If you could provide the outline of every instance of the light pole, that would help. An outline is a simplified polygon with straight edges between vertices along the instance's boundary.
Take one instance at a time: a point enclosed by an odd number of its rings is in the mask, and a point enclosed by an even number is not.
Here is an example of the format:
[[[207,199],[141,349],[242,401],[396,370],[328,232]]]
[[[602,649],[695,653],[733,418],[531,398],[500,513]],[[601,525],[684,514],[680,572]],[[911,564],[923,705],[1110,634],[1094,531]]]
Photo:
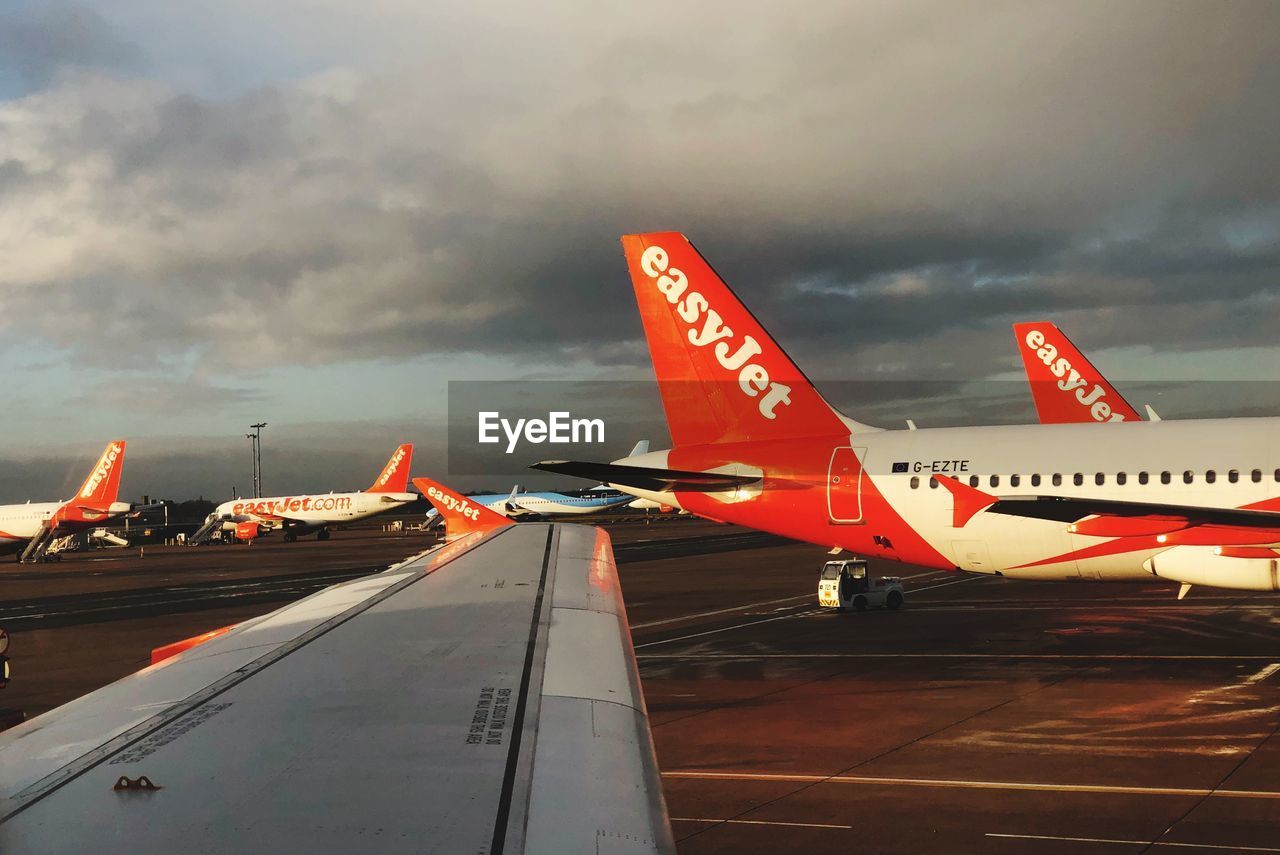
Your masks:
[[[254,432],[245,436],[251,440],[251,449],[253,460],[253,482],[254,498],[261,498],[263,491],[261,457],[261,429],[268,425],[264,422],[250,425]]]
[[[256,441],[254,433],[246,434],[246,438],[250,440],[251,446],[251,464],[252,468],[251,491],[251,497],[255,498],[259,497],[258,486],[257,458]]]

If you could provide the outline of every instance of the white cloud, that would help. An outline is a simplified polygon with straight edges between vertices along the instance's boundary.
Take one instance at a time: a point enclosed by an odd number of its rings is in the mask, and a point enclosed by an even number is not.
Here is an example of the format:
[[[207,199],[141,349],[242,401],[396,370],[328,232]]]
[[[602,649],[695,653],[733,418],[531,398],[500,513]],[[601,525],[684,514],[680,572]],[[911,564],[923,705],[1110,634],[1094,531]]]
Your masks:
[[[1260,315],[1231,308],[1280,283],[1276,249],[1248,236],[1271,234],[1280,218],[1277,10],[1273,4],[832,3],[809,6],[802,17],[780,6],[727,3],[609,7],[590,4],[227,3],[198,7],[125,0],[101,12],[119,27],[103,43],[137,45],[144,64],[82,63],[54,54],[44,84],[0,107],[0,334],[37,339],[86,363],[116,360],[162,373],[198,359],[208,372],[252,377],[265,366],[311,366],[459,351],[603,364],[644,358],[615,238],[623,230],[683,228],[791,343],[867,369],[926,372],[948,360],[927,338],[972,355],[955,370],[990,372],[1013,354],[985,341],[1015,313],[1125,306],[1117,315],[1089,315],[1126,343],[1158,321],[1178,332],[1151,336],[1163,347],[1213,347],[1270,334]],[[1179,321],[1178,312],[1213,297],[1216,326]],[[789,286],[804,280],[832,286],[797,300]]]

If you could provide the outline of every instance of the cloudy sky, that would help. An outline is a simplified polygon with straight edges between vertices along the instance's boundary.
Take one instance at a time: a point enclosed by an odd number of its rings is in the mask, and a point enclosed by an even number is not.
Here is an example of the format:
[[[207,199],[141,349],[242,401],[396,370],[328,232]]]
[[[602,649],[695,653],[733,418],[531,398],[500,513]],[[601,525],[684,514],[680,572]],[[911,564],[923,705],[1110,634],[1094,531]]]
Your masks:
[[[479,4],[446,0],[227,0],[209,5],[136,0],[94,4],[12,0],[0,6],[0,367],[7,385],[0,442],[0,499],[49,498],[72,487],[107,438],[130,439],[126,493],[222,496],[248,483],[247,423],[265,419],[267,488],[282,491],[365,486],[399,440],[419,443],[419,472],[444,471],[447,380],[646,379],[650,369],[616,237],[630,230],[678,229],[689,235],[815,380],[862,380],[831,396],[855,417],[882,416],[894,383],[937,378],[999,389],[1001,405],[891,413],[944,420],[1032,421],[1008,324],[1042,317],[1057,320],[1124,390],[1208,389],[1210,380],[1280,380],[1280,6],[1272,2],[838,2],[791,7],[740,2]],[[1213,400],[1212,411],[1247,412],[1257,394]],[[1171,402],[1185,416],[1207,407],[1209,392]],[[623,454],[637,437],[616,432],[608,450]]]

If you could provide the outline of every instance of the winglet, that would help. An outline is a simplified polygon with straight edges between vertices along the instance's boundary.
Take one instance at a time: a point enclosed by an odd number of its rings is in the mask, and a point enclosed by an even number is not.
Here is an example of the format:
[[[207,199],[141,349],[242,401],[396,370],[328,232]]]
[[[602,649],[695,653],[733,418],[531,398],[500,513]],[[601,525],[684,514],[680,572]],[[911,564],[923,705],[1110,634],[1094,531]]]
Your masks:
[[[934,474],[933,478],[952,493],[954,502],[953,523],[954,528],[963,528],[974,515],[998,502],[998,498],[990,495],[948,476]]]
[[[475,502],[428,478],[415,477],[412,484],[436,507],[445,522],[447,543],[469,534],[489,531],[513,524],[510,520],[485,506]]]
[[[1142,419],[1134,409],[1055,324],[1046,321],[1014,324],[1013,329],[1040,421],[1044,424],[1091,423],[1125,421],[1136,422]]]
[[[373,484],[367,491],[371,493],[404,493],[407,489],[412,460],[413,448],[413,443],[406,443],[399,446],[392,455],[383,470]]]
[[[117,500],[122,474],[126,444],[125,440],[117,440],[109,443],[88,476],[77,495],[76,503],[94,509],[106,510]]]

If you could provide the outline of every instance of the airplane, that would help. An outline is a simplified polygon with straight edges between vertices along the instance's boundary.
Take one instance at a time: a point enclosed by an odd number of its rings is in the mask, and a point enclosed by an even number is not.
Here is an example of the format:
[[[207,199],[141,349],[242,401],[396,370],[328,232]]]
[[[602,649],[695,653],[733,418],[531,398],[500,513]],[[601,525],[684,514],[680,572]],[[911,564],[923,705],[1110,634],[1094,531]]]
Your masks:
[[[581,495],[570,495],[551,491],[535,492],[520,492],[517,484],[509,494],[479,494],[468,497],[475,504],[483,506],[507,518],[525,520],[543,519],[556,516],[576,516],[596,513],[628,505],[637,500],[633,495],[614,490],[602,495],[592,495],[590,490]],[[428,520],[434,522],[438,516],[438,511],[433,507],[426,514]]]
[[[234,532],[236,539],[250,540],[267,531],[283,529],[285,542],[294,542],[300,536],[315,532],[317,540],[328,540],[331,528],[375,515],[417,501],[417,494],[406,492],[413,453],[412,442],[398,446],[372,485],[362,492],[316,494],[263,498],[240,498],[221,503],[206,519],[204,524],[189,541],[194,545],[208,541],[216,531]]]
[[[440,485],[426,481],[424,492],[444,504],[448,543],[381,572],[330,587],[268,614],[152,650],[152,665],[0,734],[0,849],[7,855],[56,852],[137,853],[349,852],[674,853],[675,849],[610,538],[598,527],[545,523],[516,525]]]
[[[1041,424],[1106,423],[1141,420],[1141,416],[1056,325],[1048,321],[1016,323],[1012,329]],[[1148,405],[1147,409],[1149,420],[1160,420]]]
[[[624,236],[622,240],[674,447],[607,463],[545,460],[534,469],[598,480],[707,517],[863,555],[937,568],[1037,580],[1161,581],[1178,582],[1180,599],[1194,585],[1257,591],[1280,591],[1280,450],[1275,444],[1280,418],[1117,422],[1105,432],[1081,423],[883,430],[849,418],[833,408],[681,233],[668,232]]]
[[[624,490],[610,489],[601,485],[576,496],[552,491],[532,492],[520,492],[519,485],[515,485],[509,494],[478,494],[468,497],[472,503],[482,505],[507,518],[525,520],[543,519],[552,517],[588,515],[627,506],[635,507],[636,501],[642,501]],[[648,452],[649,440],[642,440],[636,444],[629,456],[634,456]],[[434,507],[426,513],[427,521],[434,523],[438,516],[438,510]]]
[[[130,503],[117,501],[124,462],[125,440],[115,440],[107,445],[74,498],[65,501],[0,505],[0,553],[17,552],[17,560],[23,562],[37,561],[44,557],[49,545],[58,538],[98,526],[110,519],[129,512],[134,508]]]

